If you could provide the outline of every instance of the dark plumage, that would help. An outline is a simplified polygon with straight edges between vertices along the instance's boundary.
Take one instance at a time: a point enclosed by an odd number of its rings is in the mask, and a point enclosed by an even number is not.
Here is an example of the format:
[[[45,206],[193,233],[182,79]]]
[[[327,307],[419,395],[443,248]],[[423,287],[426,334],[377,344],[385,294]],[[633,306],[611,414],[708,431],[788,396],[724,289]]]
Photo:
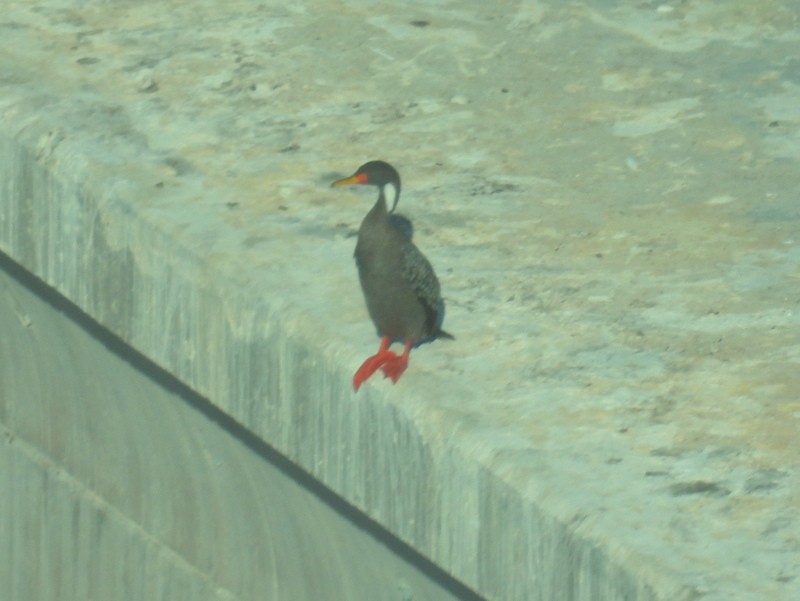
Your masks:
[[[411,347],[439,338],[454,338],[440,328],[445,313],[439,283],[430,263],[412,242],[413,226],[408,219],[393,212],[398,202],[401,187],[398,172],[390,165],[382,161],[371,161],[361,166],[351,177],[334,182],[332,186],[355,184],[376,185],[379,190],[378,200],[362,221],[359,231],[355,254],[361,284],[368,310],[381,338],[381,345],[377,354],[367,359],[353,377],[355,390],[380,367],[395,383],[406,368]],[[391,342],[402,341],[405,346],[403,354],[399,356],[388,350]],[[393,209],[387,208],[389,199]]]

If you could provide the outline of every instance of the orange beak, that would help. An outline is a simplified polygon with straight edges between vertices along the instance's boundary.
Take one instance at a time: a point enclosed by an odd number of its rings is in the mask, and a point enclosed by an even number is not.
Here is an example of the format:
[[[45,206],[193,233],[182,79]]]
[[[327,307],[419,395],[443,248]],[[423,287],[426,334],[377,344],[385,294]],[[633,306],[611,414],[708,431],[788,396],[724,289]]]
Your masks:
[[[336,187],[357,184],[364,184],[368,183],[368,179],[366,173],[361,173],[346,178],[335,181],[331,184],[331,187]]]

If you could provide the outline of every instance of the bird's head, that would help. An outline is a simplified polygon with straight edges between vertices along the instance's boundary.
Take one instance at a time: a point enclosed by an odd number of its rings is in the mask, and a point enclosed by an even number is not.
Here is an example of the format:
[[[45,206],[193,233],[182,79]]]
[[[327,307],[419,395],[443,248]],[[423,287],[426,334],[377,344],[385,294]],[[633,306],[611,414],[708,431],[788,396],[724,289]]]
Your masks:
[[[359,167],[352,176],[335,181],[330,185],[334,187],[357,184],[364,185],[374,185],[378,187],[386,199],[392,206],[391,211],[394,211],[399,197],[401,187],[399,174],[391,165],[383,161],[378,160],[374,160],[366,163]]]

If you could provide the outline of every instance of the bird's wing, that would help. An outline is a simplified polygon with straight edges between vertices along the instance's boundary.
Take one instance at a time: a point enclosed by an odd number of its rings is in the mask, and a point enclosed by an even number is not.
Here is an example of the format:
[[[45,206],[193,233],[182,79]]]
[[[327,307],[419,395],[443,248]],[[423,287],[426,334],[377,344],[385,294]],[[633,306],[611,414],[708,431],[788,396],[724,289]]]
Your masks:
[[[440,286],[430,262],[409,239],[403,246],[402,253],[402,275],[410,284],[425,308],[429,318],[429,326],[431,330],[435,329],[438,314],[442,301],[440,293]]]
[[[406,239],[411,240],[413,236],[413,225],[410,219],[409,219],[403,215],[395,213],[390,213],[388,217],[389,222],[392,226],[402,233]]]

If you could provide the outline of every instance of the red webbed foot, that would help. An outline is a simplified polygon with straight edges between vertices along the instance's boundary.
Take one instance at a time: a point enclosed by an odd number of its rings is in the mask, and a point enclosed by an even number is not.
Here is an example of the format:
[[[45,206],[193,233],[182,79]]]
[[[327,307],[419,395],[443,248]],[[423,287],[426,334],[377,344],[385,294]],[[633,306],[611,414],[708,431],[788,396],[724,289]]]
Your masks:
[[[398,359],[397,355],[393,352],[387,350],[370,357],[364,361],[353,377],[353,388],[357,391],[364,382],[371,377],[378,368],[384,367],[387,362],[391,362]]]
[[[395,384],[406,369],[408,365],[409,356],[412,343],[411,341],[406,341],[403,354],[399,356],[395,355],[395,356],[384,361],[381,367],[385,377],[391,379]]]
[[[378,352],[364,361],[354,375],[353,380],[353,387],[356,392],[363,383],[373,375],[375,371],[383,366],[386,362],[390,362],[397,359],[397,355],[393,352],[388,350],[391,341],[387,337],[383,337]]]
[[[393,383],[396,383],[402,374],[406,370],[408,363],[407,358],[395,355],[395,357],[386,361],[381,367],[385,377],[391,379]]]

